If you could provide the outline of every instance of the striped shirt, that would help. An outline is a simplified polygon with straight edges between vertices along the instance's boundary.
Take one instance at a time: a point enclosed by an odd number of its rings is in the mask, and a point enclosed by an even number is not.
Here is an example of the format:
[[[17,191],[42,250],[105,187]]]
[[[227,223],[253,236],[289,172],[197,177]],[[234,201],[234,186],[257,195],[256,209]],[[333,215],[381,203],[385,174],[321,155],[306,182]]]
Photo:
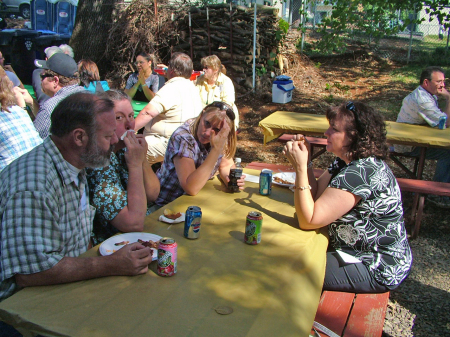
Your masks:
[[[27,112],[23,109],[17,106],[13,106],[9,108],[9,112],[5,111],[0,111],[0,172],[9,164],[14,160],[43,142],[36,130]]]
[[[14,275],[38,273],[52,268],[65,256],[76,257],[87,250],[92,229],[92,222],[95,212],[95,208],[89,205],[88,200],[83,204],[82,197],[85,192],[87,182],[84,169],[80,171],[76,178],[73,172],[50,137],[41,144],[6,167],[0,174],[0,301],[10,296],[17,290]]]
[[[41,105],[36,117],[33,123],[37,130],[41,138],[44,139],[49,135],[49,131],[51,123],[51,115],[56,106],[65,98],[77,92],[86,90],[81,86],[77,85],[72,85],[70,86],[62,87],[54,96],[47,100]]]

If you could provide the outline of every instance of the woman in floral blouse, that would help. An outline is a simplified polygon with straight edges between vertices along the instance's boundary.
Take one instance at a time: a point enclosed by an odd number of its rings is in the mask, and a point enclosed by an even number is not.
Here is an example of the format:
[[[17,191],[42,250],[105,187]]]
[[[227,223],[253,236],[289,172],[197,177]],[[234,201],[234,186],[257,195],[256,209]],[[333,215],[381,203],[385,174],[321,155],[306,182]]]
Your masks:
[[[100,169],[87,169],[90,202],[96,209],[94,221],[92,238],[94,244],[98,244],[107,239],[118,232],[135,232],[143,230],[145,216],[150,213],[150,206],[159,194],[160,188],[159,181],[146,158],[147,144],[143,135],[135,135],[134,128],[135,124],[134,113],[129,96],[122,91],[113,89],[100,94],[99,97],[111,99],[114,103],[114,110],[116,117],[116,134],[119,139],[110,158],[110,165]]]
[[[327,116],[330,126],[325,133],[327,140],[327,150],[338,156],[327,171],[316,181],[312,166],[308,161],[310,156],[309,145],[302,140],[304,136],[298,135],[284,147],[284,153],[296,171],[294,198],[300,227],[304,229],[315,229],[327,226],[330,240],[324,284],[323,289],[328,290],[361,293],[376,293],[389,291],[397,287],[409,274],[412,262],[412,256],[405,229],[400,189],[392,172],[383,160],[388,154],[384,119],[374,109],[362,103],[349,102],[338,107],[328,109]]]

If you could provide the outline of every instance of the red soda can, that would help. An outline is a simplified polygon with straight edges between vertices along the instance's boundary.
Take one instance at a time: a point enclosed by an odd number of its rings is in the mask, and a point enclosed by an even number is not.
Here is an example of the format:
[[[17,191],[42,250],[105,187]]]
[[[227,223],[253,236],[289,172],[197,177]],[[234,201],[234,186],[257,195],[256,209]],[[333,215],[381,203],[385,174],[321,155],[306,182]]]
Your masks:
[[[157,267],[157,271],[158,275],[163,276],[173,276],[177,271],[177,244],[174,239],[165,237],[160,240],[158,247]]]
[[[244,240],[245,243],[253,245],[259,244],[261,241],[261,230],[263,218],[261,213],[256,211],[252,211],[248,213],[246,220]]]

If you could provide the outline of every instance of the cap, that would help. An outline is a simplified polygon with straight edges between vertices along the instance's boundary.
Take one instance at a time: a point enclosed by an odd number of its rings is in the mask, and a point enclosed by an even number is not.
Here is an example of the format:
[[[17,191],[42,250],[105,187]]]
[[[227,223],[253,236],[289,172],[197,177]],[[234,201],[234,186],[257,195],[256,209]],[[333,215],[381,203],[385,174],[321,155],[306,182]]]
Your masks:
[[[63,76],[71,78],[76,77],[74,74],[78,71],[77,65],[73,58],[66,54],[62,53],[57,53],[52,56],[46,61],[42,60],[35,60],[36,67],[44,69],[48,69],[53,71]]]

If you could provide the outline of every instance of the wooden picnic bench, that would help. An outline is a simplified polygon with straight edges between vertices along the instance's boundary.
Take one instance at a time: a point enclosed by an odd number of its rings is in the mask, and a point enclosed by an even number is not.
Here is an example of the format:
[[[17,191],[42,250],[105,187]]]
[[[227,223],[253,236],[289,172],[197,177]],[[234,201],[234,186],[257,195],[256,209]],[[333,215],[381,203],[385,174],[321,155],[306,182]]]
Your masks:
[[[313,326],[311,332],[312,337],[317,335],[314,329],[322,336],[333,337],[359,337],[363,336],[368,337],[381,337],[383,328],[386,310],[389,298],[389,292],[377,294],[360,294],[330,291],[323,291],[316,314]]]

